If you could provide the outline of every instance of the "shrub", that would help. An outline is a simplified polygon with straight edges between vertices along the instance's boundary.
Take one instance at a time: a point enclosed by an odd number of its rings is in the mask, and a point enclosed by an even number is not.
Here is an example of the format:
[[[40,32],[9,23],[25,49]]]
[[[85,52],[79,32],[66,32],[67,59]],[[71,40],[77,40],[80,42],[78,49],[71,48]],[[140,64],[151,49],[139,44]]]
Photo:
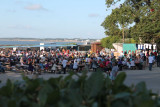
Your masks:
[[[0,88],[0,105],[3,107],[156,107],[160,106],[160,101],[158,95],[153,93],[152,92],[151,90],[147,90],[144,82],[139,83],[135,86],[131,86],[131,87],[125,85],[124,82],[126,75],[125,73],[120,73],[117,77],[113,85],[111,82],[109,78],[105,76],[102,72],[96,72],[89,76],[88,77],[86,73],[81,74],[83,75],[74,74],[70,74],[66,77],[51,78],[47,80],[45,80],[41,78],[33,79],[28,79],[30,78],[24,76],[23,79],[24,81],[11,82],[11,80],[7,81],[6,85]],[[75,79],[75,75],[79,77]]]

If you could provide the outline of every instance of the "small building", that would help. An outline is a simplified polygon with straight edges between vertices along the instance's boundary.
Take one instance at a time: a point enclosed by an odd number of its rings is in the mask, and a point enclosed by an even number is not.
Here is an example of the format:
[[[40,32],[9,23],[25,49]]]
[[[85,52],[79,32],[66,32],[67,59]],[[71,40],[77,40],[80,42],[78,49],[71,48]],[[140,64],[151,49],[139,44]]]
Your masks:
[[[78,51],[89,51],[91,49],[91,45],[87,44],[89,45],[78,45]]]
[[[91,46],[91,51],[95,53],[98,51],[100,51],[104,48],[102,47],[100,42],[94,42],[96,43],[92,43]]]

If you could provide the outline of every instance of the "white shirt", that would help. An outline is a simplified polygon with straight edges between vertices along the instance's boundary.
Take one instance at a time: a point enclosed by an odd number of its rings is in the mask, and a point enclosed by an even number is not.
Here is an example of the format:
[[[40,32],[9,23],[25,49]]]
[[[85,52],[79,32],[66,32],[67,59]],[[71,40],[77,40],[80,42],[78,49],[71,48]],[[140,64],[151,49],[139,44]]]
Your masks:
[[[67,64],[68,61],[64,59],[62,62],[63,68],[65,68]]]
[[[90,58],[86,58],[86,62],[89,63],[90,62]]]
[[[57,65],[55,63],[52,67],[52,70],[56,70]]]
[[[149,56],[148,59],[149,59],[149,63],[153,63],[154,59],[153,56]]]
[[[76,61],[73,65],[73,69],[77,69],[78,67],[78,63]]]
[[[135,61],[132,60],[131,62],[131,66],[135,66]]]
[[[77,60],[78,64],[81,60],[79,57]]]

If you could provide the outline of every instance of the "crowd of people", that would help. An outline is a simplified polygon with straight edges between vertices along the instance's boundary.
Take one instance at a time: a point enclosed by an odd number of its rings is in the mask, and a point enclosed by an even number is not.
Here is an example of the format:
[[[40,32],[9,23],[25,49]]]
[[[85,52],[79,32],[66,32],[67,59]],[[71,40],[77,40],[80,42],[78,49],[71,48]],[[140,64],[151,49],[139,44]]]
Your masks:
[[[66,74],[68,72],[82,72],[85,70],[89,72],[90,71],[91,71],[95,72],[100,70],[105,72],[110,76],[112,80],[114,80],[118,72],[124,69],[140,69],[138,70],[146,69],[146,66],[150,65],[149,66],[149,70],[152,70],[152,65],[156,63],[157,61],[157,66],[160,66],[160,53],[151,51],[151,50],[136,52],[126,51],[121,53],[120,57],[115,57],[114,52],[112,52],[108,53],[103,50],[99,51],[96,52],[98,53],[94,53],[90,51],[83,53],[76,51],[71,51],[63,49],[59,49],[41,50],[33,50],[35,51],[27,50],[15,50],[9,49],[6,51],[5,49],[1,49],[0,52],[0,72],[4,73],[7,69],[11,70],[15,68],[21,70],[25,70],[33,74],[34,73],[39,73],[39,74],[48,72],[53,73],[62,73]]]

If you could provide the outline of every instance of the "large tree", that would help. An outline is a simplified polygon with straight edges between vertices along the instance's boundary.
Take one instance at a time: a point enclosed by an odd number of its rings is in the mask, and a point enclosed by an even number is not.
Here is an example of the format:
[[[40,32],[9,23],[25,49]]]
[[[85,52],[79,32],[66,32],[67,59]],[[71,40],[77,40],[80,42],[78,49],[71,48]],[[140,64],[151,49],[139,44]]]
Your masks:
[[[130,24],[134,21],[130,19],[131,12],[130,7],[124,4],[119,8],[117,8],[113,9],[111,14],[107,16],[105,20],[102,24],[102,25],[105,29],[106,30],[105,33],[106,35],[111,36],[123,36],[123,41],[124,43],[125,31],[125,30],[129,25]]]
[[[131,36],[132,37],[138,42],[140,38],[145,44],[145,42],[149,43],[157,43],[157,46],[159,46],[160,40],[160,0],[125,0],[123,4],[121,4],[120,8],[113,9],[111,14],[108,16],[106,18],[102,25],[105,29],[108,36],[116,36],[120,34],[124,36],[124,28],[128,28]],[[118,2],[121,2],[121,0],[106,0],[107,9],[114,5]],[[120,31],[119,32],[118,34],[116,31]],[[121,30],[123,32],[121,33],[120,33]],[[114,35],[112,34],[114,31]],[[132,24],[132,28],[131,26]]]

